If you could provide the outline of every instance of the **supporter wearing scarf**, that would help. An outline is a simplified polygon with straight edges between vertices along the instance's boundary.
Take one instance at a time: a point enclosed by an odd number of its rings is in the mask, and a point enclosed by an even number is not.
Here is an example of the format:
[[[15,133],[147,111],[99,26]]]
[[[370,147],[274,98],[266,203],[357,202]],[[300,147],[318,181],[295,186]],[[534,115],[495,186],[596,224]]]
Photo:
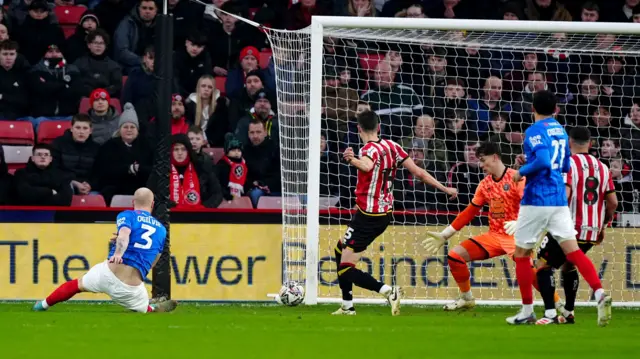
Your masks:
[[[171,168],[170,179],[170,199],[176,204],[176,208],[190,209],[203,208],[201,196],[199,179],[194,164],[191,160],[192,152],[190,144],[187,139],[186,143],[183,141],[175,141],[172,146]]]
[[[242,157],[242,143],[230,133],[225,136],[225,155],[222,159],[229,167],[228,190],[233,198],[240,197],[244,194],[244,187],[248,171],[245,161]]]

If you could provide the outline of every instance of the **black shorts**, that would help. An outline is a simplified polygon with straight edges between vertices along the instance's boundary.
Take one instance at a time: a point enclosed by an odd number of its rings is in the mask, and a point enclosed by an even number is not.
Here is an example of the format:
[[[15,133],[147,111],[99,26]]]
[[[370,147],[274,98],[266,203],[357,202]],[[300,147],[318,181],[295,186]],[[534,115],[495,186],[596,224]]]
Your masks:
[[[542,241],[537,251],[537,258],[545,261],[548,266],[558,269],[566,262],[566,257],[562,249],[559,244],[552,235],[548,233]],[[593,243],[579,241],[578,245],[581,251],[586,254],[594,245]]]
[[[362,252],[379,236],[384,233],[390,223],[391,214],[389,213],[377,215],[372,215],[366,214],[359,210],[357,210],[355,214],[354,214],[341,243],[343,248],[349,247],[356,253]]]

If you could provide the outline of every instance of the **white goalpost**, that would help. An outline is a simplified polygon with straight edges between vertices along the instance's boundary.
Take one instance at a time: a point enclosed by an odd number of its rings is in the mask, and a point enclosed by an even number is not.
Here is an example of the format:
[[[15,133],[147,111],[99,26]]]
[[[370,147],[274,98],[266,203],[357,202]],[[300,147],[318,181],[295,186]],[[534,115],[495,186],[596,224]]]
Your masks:
[[[333,247],[342,237],[354,208],[355,172],[340,160],[345,146],[359,147],[355,124],[355,112],[368,106],[382,118],[381,136],[399,141],[417,162],[440,180],[460,189],[460,200],[452,201],[400,172],[394,183],[394,221],[387,231],[370,246],[358,266],[387,283],[405,287],[407,304],[445,304],[458,296],[457,286],[447,267],[446,251],[462,240],[487,230],[486,215],[461,231],[437,256],[426,256],[421,245],[427,231],[441,230],[470,202],[478,180],[484,177],[472,152],[480,140],[498,141],[508,165],[521,150],[522,134],[531,122],[530,94],[539,88],[554,90],[561,102],[560,118],[567,127],[588,125],[592,130],[594,152],[613,169],[621,203],[615,226],[607,230],[605,241],[589,252],[616,306],[640,306],[640,223],[637,175],[640,165],[640,128],[640,46],[640,24],[348,17],[320,17],[313,17],[311,27],[296,32],[265,29],[271,42],[276,79],[282,167],[283,225],[283,280],[305,283],[307,304],[341,302],[333,258]],[[503,257],[472,264],[472,291],[479,304],[508,305],[521,303],[512,260]],[[354,301],[360,303],[385,303],[381,296],[354,288]],[[587,284],[582,280],[577,305],[595,305]]]

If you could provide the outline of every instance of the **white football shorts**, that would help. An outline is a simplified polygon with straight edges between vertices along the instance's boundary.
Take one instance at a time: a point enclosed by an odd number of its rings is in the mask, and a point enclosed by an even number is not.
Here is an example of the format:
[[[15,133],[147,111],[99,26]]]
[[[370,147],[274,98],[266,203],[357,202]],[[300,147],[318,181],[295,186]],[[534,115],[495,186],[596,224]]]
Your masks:
[[[113,301],[127,309],[138,312],[146,313],[149,305],[149,296],[143,282],[138,286],[134,286],[128,285],[119,280],[113,273],[108,266],[108,262],[105,261],[92,267],[82,278],[82,286],[86,291],[96,293],[103,293],[109,295]]]
[[[558,242],[566,240],[575,240],[577,232],[576,232],[570,210],[568,206],[520,206],[515,235],[516,246],[527,249],[532,249],[543,234],[547,232],[551,233]]]

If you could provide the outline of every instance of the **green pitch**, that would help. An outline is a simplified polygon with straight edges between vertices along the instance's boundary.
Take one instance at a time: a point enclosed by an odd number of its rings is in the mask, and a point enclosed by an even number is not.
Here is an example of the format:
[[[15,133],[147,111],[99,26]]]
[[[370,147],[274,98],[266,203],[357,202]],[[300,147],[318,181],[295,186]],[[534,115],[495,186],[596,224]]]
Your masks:
[[[344,359],[399,358],[416,359],[429,358],[464,359],[487,358],[497,359],[550,358],[634,358],[640,355],[640,311],[614,308],[612,324],[605,328],[596,327],[595,308],[578,308],[576,325],[512,327],[505,323],[504,318],[515,313],[516,308],[480,308],[464,313],[445,313],[434,307],[404,307],[401,317],[391,317],[387,306],[358,306],[358,315],[354,317],[333,317],[329,315],[337,306],[325,306],[287,308],[278,306],[240,305],[205,305],[183,304],[173,313],[144,315],[126,312],[113,304],[63,304],[42,313],[30,312],[31,303],[0,303],[0,357],[9,359],[42,358],[124,359],[163,358],[179,359],[206,358],[301,358]]]

